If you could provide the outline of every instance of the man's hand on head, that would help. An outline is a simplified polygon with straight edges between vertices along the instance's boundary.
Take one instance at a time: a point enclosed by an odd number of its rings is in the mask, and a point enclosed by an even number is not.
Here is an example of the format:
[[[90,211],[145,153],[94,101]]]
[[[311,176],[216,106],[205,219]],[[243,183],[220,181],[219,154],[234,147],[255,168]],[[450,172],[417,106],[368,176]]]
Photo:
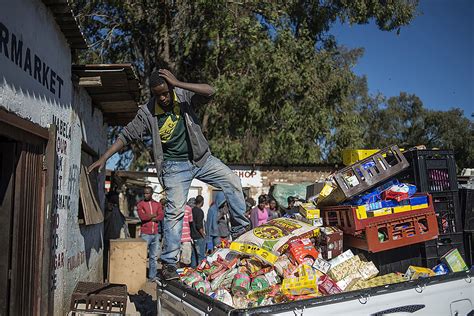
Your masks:
[[[180,82],[169,70],[165,69],[159,69],[159,73],[161,77],[167,81],[167,83],[173,86],[178,86]]]

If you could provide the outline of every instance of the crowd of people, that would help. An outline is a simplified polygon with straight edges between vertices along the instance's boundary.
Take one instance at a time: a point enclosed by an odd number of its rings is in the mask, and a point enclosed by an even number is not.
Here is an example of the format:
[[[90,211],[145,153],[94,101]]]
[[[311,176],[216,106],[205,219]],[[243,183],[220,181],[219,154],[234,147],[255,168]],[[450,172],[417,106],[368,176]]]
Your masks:
[[[207,217],[203,209],[204,199],[200,194],[187,200],[184,213],[179,260],[179,266],[184,267],[195,267],[211,252],[222,243],[227,243],[232,240],[230,229],[230,216],[228,206],[222,191],[218,191],[207,212]],[[147,242],[149,263],[148,279],[153,280],[157,277],[158,260],[162,250],[162,241],[164,210],[166,199],[162,198],[159,202],[152,199],[153,189],[147,186],[144,190],[144,199],[137,203],[137,214],[141,221],[141,237]],[[245,215],[251,223],[250,230],[278,217],[291,217],[295,209],[294,205],[296,198],[289,196],[287,207],[279,207],[275,198],[267,194],[261,194],[256,201],[250,197],[246,197],[246,211]]]

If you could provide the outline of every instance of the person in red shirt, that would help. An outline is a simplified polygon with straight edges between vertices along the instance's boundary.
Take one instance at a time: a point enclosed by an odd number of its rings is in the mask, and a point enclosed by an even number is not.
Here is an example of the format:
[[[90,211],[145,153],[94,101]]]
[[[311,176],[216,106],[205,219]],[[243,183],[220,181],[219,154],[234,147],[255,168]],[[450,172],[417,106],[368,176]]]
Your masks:
[[[138,215],[141,220],[141,238],[145,240],[147,243],[149,263],[148,279],[153,280],[156,278],[157,270],[157,259],[161,253],[161,245],[162,223],[164,215],[162,204],[152,199],[153,189],[148,186],[144,188],[144,199],[137,204],[137,209]]]
[[[182,266],[185,267],[189,266],[191,264],[192,248],[192,244],[191,231],[190,226],[193,221],[192,208],[195,204],[195,198],[190,198],[185,206],[185,213],[183,222],[181,242],[180,255],[180,261]]]

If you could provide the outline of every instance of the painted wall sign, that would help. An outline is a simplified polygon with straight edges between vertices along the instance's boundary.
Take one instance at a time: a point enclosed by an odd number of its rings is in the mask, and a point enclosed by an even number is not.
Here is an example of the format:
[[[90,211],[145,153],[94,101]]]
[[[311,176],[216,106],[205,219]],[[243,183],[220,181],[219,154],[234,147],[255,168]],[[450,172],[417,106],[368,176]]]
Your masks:
[[[0,20],[0,55],[8,59],[20,69],[27,73],[32,78],[37,81],[47,90],[54,95],[61,99],[62,95],[62,89],[64,81],[59,74],[38,55],[28,47],[27,43],[25,43],[3,23]]]

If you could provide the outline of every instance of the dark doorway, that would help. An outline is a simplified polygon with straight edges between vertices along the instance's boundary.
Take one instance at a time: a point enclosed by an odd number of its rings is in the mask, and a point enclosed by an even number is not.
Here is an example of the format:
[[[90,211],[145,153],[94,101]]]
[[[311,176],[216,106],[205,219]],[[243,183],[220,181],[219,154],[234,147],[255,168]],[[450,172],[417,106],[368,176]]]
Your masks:
[[[45,212],[47,172],[45,157],[49,135],[48,130],[0,110],[0,251],[0,315],[40,315],[48,305],[49,293],[44,293],[49,276],[44,277],[42,273],[49,271],[49,258],[50,254],[45,247],[49,240],[48,236],[50,221],[47,217]]]

